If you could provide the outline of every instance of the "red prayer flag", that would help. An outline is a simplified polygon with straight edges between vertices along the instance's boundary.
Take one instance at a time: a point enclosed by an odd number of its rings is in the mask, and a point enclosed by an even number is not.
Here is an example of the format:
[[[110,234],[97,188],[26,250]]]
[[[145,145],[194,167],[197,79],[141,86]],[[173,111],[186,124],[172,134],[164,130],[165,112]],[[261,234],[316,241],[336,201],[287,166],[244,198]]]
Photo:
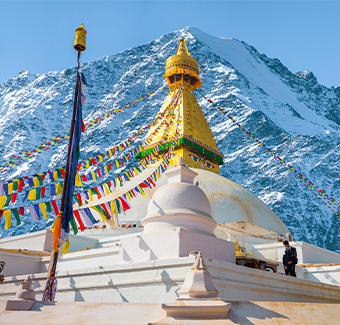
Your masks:
[[[120,197],[117,198],[120,200],[120,201],[122,205],[122,207],[124,211],[124,212],[129,209],[130,209],[130,207],[128,203],[126,202],[124,198]]]
[[[99,200],[102,196],[101,193],[98,188],[99,187],[94,187],[94,190],[98,193],[96,193],[98,197]]]
[[[109,216],[111,217],[111,215],[107,209],[105,205],[106,204],[100,204],[100,205]]]
[[[17,196],[18,193],[13,193],[12,196],[11,203],[15,203]]]
[[[52,204],[56,217],[59,213],[59,209],[57,204],[55,200],[51,201],[51,203]]]
[[[143,183],[140,183],[140,186],[143,188],[149,188],[149,187],[145,182],[141,182]]]
[[[81,232],[82,230],[83,232],[86,228],[81,218],[80,214],[78,210],[74,210],[73,213],[75,217],[79,224]]]
[[[24,185],[24,180],[20,180],[19,183],[18,190],[20,193],[23,189]]]
[[[19,215],[23,216],[24,214],[24,207],[19,207],[18,209]]]
[[[44,198],[45,192],[46,187],[45,189],[45,187],[41,187],[41,191],[40,196],[42,198]]]
[[[77,193],[75,194],[78,199],[78,200],[81,206],[83,203],[82,204],[82,199],[80,193]]]

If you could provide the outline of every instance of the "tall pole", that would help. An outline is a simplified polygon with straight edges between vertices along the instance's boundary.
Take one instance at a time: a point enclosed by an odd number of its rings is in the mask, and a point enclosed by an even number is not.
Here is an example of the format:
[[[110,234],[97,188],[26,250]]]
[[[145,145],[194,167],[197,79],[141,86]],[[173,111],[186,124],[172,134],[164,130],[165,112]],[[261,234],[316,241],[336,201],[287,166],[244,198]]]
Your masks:
[[[60,250],[60,237],[63,217],[67,219],[63,220],[68,224],[69,222],[67,216],[64,216],[64,212],[66,196],[71,194],[67,193],[71,167],[72,169],[72,176],[74,179],[74,167],[69,164],[74,163],[72,160],[73,153],[71,149],[79,146],[80,137],[78,137],[76,141],[74,136],[76,120],[78,121],[81,117],[81,106],[80,109],[80,115],[77,116],[79,102],[80,98],[79,97],[81,84],[80,63],[81,52],[86,49],[86,32],[82,23],[82,26],[76,29],[76,36],[74,44],[74,47],[77,51],[77,65],[76,84],[74,102],[73,111],[69,136],[69,142],[66,162],[64,182],[60,210],[54,224],[54,249],[51,258],[49,274],[46,285],[43,297],[43,300],[54,300],[54,294],[56,290],[56,280],[55,275],[59,252]],[[67,210],[69,210],[70,201],[68,197],[68,206]],[[71,177],[70,182],[75,181]],[[70,211],[65,211],[72,213],[72,206]],[[73,196],[73,190],[72,190],[71,196]]]

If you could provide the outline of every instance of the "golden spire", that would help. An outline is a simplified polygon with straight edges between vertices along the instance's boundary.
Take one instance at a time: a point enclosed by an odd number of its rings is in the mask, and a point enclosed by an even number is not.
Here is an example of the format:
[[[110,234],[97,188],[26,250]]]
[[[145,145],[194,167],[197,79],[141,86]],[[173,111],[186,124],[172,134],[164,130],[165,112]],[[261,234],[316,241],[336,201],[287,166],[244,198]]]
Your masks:
[[[201,86],[202,84],[199,78],[199,73],[198,62],[190,55],[186,45],[183,35],[179,41],[175,54],[167,59],[164,77],[167,81],[170,89],[172,90],[163,105],[160,111],[166,119],[151,128],[146,137],[147,146],[136,156],[141,159],[145,157],[157,147],[159,152],[156,158],[158,159],[167,152],[173,141],[177,142],[177,147],[172,153],[173,156],[170,161],[171,165],[176,166],[182,156],[184,164],[189,167],[205,169],[219,174],[219,165],[223,164],[223,155],[220,153],[215,140],[208,123],[197,101],[193,90]],[[176,106],[173,102],[177,102]]]
[[[185,40],[183,36],[181,36],[175,54],[167,59],[166,64],[164,77],[168,83],[170,89],[175,90],[184,82],[184,88],[185,88],[191,91],[202,86],[202,83],[199,78],[199,69],[197,60],[190,56],[189,52],[187,48]]]

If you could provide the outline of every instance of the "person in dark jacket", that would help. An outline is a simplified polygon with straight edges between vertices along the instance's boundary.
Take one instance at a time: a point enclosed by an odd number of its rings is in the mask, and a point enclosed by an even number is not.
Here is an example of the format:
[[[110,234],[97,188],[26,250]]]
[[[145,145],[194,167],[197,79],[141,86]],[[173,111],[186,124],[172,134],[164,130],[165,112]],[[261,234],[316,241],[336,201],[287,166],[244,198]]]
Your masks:
[[[297,253],[295,248],[290,246],[288,241],[287,240],[283,242],[283,244],[285,247],[285,253],[283,256],[283,263],[285,271],[285,274],[288,275],[296,277],[295,269],[295,265],[296,265],[298,261],[297,257]]]

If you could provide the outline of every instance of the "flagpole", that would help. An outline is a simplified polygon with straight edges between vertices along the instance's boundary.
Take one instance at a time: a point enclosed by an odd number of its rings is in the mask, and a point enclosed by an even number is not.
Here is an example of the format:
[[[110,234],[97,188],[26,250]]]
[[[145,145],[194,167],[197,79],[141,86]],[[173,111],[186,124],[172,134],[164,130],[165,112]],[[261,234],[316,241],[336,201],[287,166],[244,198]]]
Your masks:
[[[77,51],[77,65],[76,84],[74,102],[73,111],[70,129],[69,138],[69,142],[66,162],[65,173],[62,196],[60,208],[60,211],[55,221],[54,236],[54,248],[52,253],[51,258],[50,266],[48,272],[49,273],[45,289],[47,291],[48,295],[47,299],[53,301],[55,297],[52,297],[52,288],[54,283],[56,286],[56,280],[55,275],[58,259],[60,247],[60,233],[65,203],[66,195],[68,184],[69,174],[71,159],[71,151],[73,147],[74,135],[75,124],[76,122],[77,110],[80,98],[79,97],[79,88],[81,87],[81,83],[80,79],[81,77],[79,72],[80,68],[80,62],[81,52],[86,49],[86,32],[82,23],[82,26],[76,29],[76,36],[74,44],[74,47]]]

